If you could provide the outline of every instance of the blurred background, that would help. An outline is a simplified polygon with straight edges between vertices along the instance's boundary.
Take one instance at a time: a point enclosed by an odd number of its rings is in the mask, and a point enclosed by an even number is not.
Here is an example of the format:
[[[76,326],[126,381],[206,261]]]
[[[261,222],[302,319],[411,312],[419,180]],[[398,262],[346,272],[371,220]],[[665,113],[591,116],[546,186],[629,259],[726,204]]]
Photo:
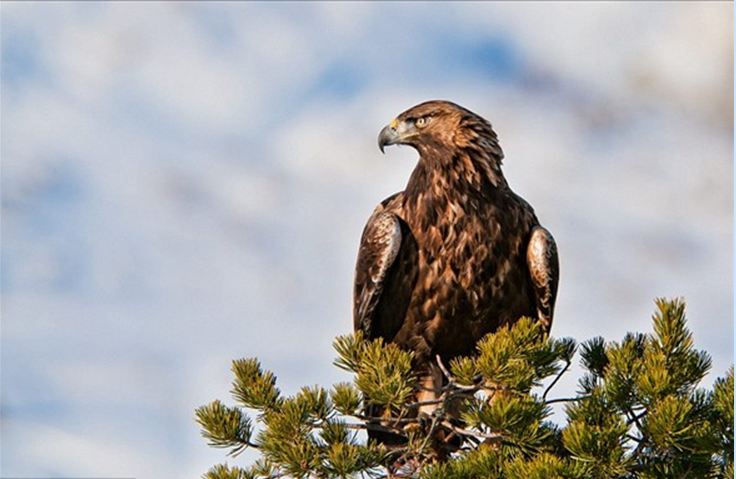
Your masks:
[[[556,238],[561,256],[561,282],[553,334],[582,340],[598,335],[618,340],[628,331],[648,331],[655,296],[685,296],[697,345],[713,354],[713,371],[706,384],[725,372],[732,360],[733,5],[729,3],[379,3],[2,3],[2,21],[2,436],[0,473],[5,476],[178,478],[199,476],[225,455],[206,446],[193,419],[194,408],[218,397],[229,401],[231,359],[254,355],[277,374],[283,391],[293,393],[301,384],[329,384],[347,377],[331,365],[333,336],[350,332],[353,265],[362,228],[375,203],[403,187],[417,159],[414,150],[393,148],[382,156],[375,145],[378,131],[401,111],[423,100],[442,98],[461,104],[492,121],[506,154],[505,173],[513,189],[527,199]],[[557,389],[559,396],[575,391],[576,370]]]

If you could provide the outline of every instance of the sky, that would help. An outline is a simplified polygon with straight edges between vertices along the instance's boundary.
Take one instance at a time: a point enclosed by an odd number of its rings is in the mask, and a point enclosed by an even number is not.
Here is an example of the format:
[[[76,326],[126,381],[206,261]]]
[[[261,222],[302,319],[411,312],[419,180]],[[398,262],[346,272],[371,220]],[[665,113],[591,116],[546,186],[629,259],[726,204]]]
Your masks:
[[[223,451],[207,447],[194,420],[193,409],[218,397],[230,403],[230,360],[255,355],[278,376],[281,389],[291,394],[304,384],[328,385],[348,378],[332,365],[331,339],[352,329],[351,296],[354,263],[362,227],[376,203],[404,187],[418,156],[409,148],[391,148],[382,156],[375,143],[379,130],[401,111],[426,99],[451,99],[490,120],[506,154],[503,170],[512,188],[529,201],[558,243],[562,274],[552,335],[617,340],[628,331],[649,331],[654,297],[685,297],[696,345],[712,354],[714,367],[706,386],[732,364],[733,5],[719,2],[461,3],[123,3],[3,2],[0,8],[0,136],[2,207],[0,363],[0,476],[194,478],[225,458]],[[555,388],[560,396],[574,392],[578,368]]]

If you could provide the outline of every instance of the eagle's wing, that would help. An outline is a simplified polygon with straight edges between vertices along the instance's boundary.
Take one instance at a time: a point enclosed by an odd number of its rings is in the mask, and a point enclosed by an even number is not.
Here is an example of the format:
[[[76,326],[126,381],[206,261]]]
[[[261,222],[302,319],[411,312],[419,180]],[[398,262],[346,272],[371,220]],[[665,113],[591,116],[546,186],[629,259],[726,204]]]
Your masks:
[[[559,278],[559,264],[556,244],[550,232],[541,226],[536,226],[532,231],[531,237],[527,247],[527,262],[533,286],[535,291],[538,318],[549,332],[552,323]]]
[[[416,243],[406,223],[394,214],[383,209],[388,199],[373,212],[363,232],[357,260],[354,290],[354,330],[361,330],[368,339],[380,337],[391,340],[398,331],[404,320],[416,279],[417,263],[417,250]]]

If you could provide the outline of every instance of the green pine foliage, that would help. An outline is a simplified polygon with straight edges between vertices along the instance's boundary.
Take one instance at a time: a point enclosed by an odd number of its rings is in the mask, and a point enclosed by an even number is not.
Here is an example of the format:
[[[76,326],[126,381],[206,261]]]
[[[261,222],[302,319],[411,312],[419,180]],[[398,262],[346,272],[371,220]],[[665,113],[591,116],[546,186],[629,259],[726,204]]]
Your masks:
[[[446,382],[436,400],[429,401],[435,409],[430,415],[417,413],[416,393],[419,387],[412,354],[391,344],[365,340],[360,334],[338,337],[334,345],[337,355],[335,365],[354,374],[353,383],[337,383],[329,390],[319,387],[304,387],[294,396],[284,396],[276,386],[276,375],[263,369],[256,358],[233,361],[233,407],[216,400],[196,410],[196,419],[207,442],[236,456],[248,447],[258,451],[260,458],[248,467],[216,465],[202,477],[208,479],[400,477],[427,479],[528,479],[619,478],[623,479],[708,478],[733,478],[734,426],[734,388],[733,367],[708,390],[697,387],[712,366],[708,354],[696,349],[686,323],[684,301],[658,299],[651,334],[628,334],[618,343],[594,337],[578,346],[571,338],[548,338],[539,324],[526,318],[479,341],[476,356],[456,359],[447,364],[436,358]],[[575,397],[557,398],[549,396],[562,375],[566,374],[577,353],[584,371]],[[386,446],[365,439],[368,428],[404,439]],[[551,403],[565,403],[565,421],[551,422]]]

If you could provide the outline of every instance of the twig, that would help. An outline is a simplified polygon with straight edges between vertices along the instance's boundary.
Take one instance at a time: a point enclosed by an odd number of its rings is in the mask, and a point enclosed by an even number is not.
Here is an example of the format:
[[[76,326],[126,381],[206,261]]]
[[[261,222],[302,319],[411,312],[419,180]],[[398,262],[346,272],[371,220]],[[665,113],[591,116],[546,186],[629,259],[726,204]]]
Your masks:
[[[439,367],[443,373],[448,379],[452,381],[454,378],[445,366],[439,354],[436,355],[436,360]]]
[[[439,410],[441,413],[441,409],[437,409],[433,415],[432,422],[429,431],[426,436],[419,449],[419,452],[422,453],[427,445],[429,441],[432,437],[436,428],[440,414],[436,414]]]
[[[545,390],[543,394],[542,399],[545,400],[549,392],[559,380],[561,376],[565,374],[569,368],[571,364],[571,362],[570,361],[566,361],[566,363],[564,367],[556,376],[553,380],[548,386]]]
[[[448,380],[448,384],[442,389],[451,389],[453,388],[461,390],[470,391],[472,390],[475,391],[479,390],[480,386],[478,385],[467,385],[459,383],[449,371],[444,364],[439,354],[435,358],[440,369],[445,376]],[[482,378],[482,376],[478,375],[477,378]]]
[[[646,445],[648,441],[646,436],[642,436],[638,442],[637,446],[636,447],[632,453],[631,457],[634,458],[638,457],[641,453]]]
[[[442,421],[441,424],[456,433],[468,437],[473,437],[477,438],[480,437],[485,439],[496,440],[503,438],[503,434],[493,433],[484,433],[480,431],[475,431],[462,428],[458,427],[447,421]]]
[[[647,412],[647,410],[645,410],[639,414],[637,415],[631,410],[629,410],[627,415],[629,416],[629,420],[627,421],[627,425],[631,425],[634,422],[641,431],[642,427],[640,423],[639,420],[645,416]]]
[[[645,408],[641,413],[637,414],[630,408],[626,408],[624,411],[628,419],[627,422],[627,426],[635,425],[640,434],[642,434],[642,439],[644,430],[639,420],[646,415],[648,411]],[[642,445],[641,441],[639,444]]]
[[[405,408],[410,409],[417,408],[426,405],[432,405],[444,403],[445,399],[436,399],[434,400],[428,400],[420,401],[409,404],[405,406]]]
[[[366,421],[390,422],[391,423],[414,423],[419,422],[419,418],[395,417],[383,417],[356,415],[350,416]]]
[[[558,398],[550,400],[546,400],[544,404],[550,404],[562,402],[573,402],[583,400],[590,398],[590,395],[584,395],[586,396],[581,396],[573,398]]]
[[[391,427],[369,422],[370,423],[358,424],[348,423],[344,424],[345,427],[350,429],[363,430],[361,429],[371,430],[396,434],[404,434],[403,429],[396,427]]]

